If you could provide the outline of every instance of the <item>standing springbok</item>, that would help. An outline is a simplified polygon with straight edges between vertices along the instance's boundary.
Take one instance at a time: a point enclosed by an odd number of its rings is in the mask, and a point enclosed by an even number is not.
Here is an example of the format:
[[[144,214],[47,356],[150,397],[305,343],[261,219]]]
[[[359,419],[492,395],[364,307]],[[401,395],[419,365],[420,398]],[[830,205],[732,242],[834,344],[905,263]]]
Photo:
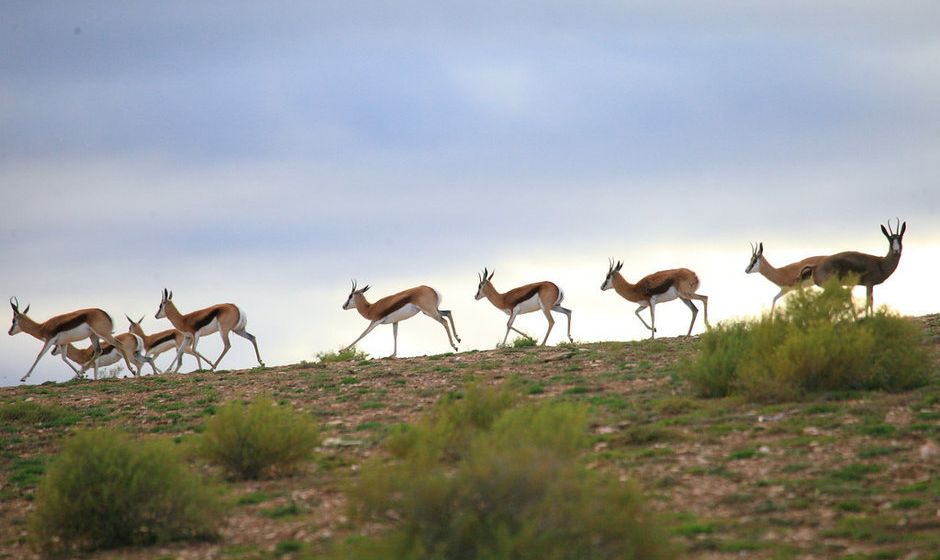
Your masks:
[[[248,319],[237,305],[229,303],[219,304],[185,314],[181,313],[172,301],[172,293],[164,289],[162,299],[155,318],[168,318],[173,326],[184,334],[184,342],[179,345],[175,361],[181,363],[183,350],[190,342],[192,353],[211,364],[210,369],[214,371],[221,360],[230,348],[229,332],[232,332],[250,341],[253,345],[259,364],[264,367],[256,341],[256,337],[244,330]],[[200,336],[219,332],[224,346],[222,352],[214,363],[196,350]]]
[[[824,258],[812,271],[812,278],[817,286],[823,286],[830,278],[835,277],[844,282],[854,277],[854,285],[866,286],[866,315],[870,315],[873,311],[873,287],[882,283],[894,272],[898,265],[902,250],[902,239],[906,229],[906,221],[902,225],[899,220],[900,229],[892,231],[889,220],[887,230],[883,224],[880,229],[889,242],[889,249],[887,255],[883,257],[852,251],[841,252]]]
[[[183,333],[174,328],[147,335],[141,327],[143,316],[137,321],[132,320],[129,316],[125,315],[129,322],[129,332],[138,336],[142,339],[144,346],[144,355],[154,359],[161,354],[171,349],[177,349],[187,340],[182,352],[192,355],[197,359],[198,369],[202,370],[202,359],[192,349],[192,339],[186,339]],[[178,372],[182,362],[178,360],[174,372]],[[165,371],[169,371],[174,364],[171,363]]]
[[[501,294],[495,288],[491,281],[496,271],[490,272],[485,268],[482,275],[478,275],[479,279],[478,290],[474,299],[479,300],[485,298],[497,308],[509,316],[505,336],[502,344],[505,346],[510,329],[527,338],[533,338],[515,328],[513,324],[518,315],[541,310],[544,314],[548,322],[548,329],[541,344],[544,345],[554,325],[554,320],[550,311],[560,312],[568,317],[568,330],[567,334],[569,341],[573,342],[571,335],[571,310],[561,306],[564,295],[560,288],[554,283],[547,281],[533,283],[518,287]]]
[[[790,291],[799,287],[812,286],[812,270],[825,256],[815,256],[806,258],[779,268],[773,267],[763,255],[763,245],[761,241],[756,248],[752,245],[752,256],[749,264],[745,271],[747,274],[759,273],[779,287],[780,291],[773,297],[771,312],[772,317],[774,312],[776,301]]]
[[[101,345],[100,353],[96,356],[94,347],[80,349],[69,343],[65,345],[67,358],[80,365],[83,377],[85,372],[92,366],[99,368],[112,365],[120,360],[122,356],[120,349],[107,342]],[[140,337],[131,333],[121,333],[114,337],[119,342],[124,353],[133,357],[132,361],[137,368],[137,372],[132,372],[136,377],[142,372],[143,363],[148,363],[155,374],[158,373],[152,358],[144,355],[144,342]],[[62,347],[57,345],[52,351],[53,355],[58,354]],[[96,371],[94,379],[98,379]]]
[[[351,291],[342,309],[347,310],[354,308],[365,318],[372,322],[358,338],[343,350],[350,349],[377,326],[383,324],[393,324],[394,351],[389,357],[397,357],[397,343],[398,323],[421,312],[438,322],[445,328],[450,344],[454,351],[458,350],[453,338],[459,342],[451,311],[439,309],[441,296],[435,289],[424,285],[405,290],[381,299],[373,303],[367,301],[364,294],[371,286],[367,285],[363,288],[357,289],[356,283],[353,279]],[[445,319],[450,319],[450,328]],[[450,335],[453,328],[453,337]]]
[[[629,301],[640,304],[635,313],[645,327],[651,331],[651,338],[655,338],[655,304],[673,300],[677,298],[683,301],[692,311],[692,319],[686,336],[690,336],[698,311],[691,300],[695,299],[704,302],[705,323],[708,328],[707,307],[708,297],[694,292],[699,286],[699,278],[692,270],[681,268],[661,271],[645,276],[635,284],[630,283],[619,273],[624,263],[611,261],[606,278],[602,285],[601,290],[613,289],[621,296]],[[647,324],[639,313],[649,306],[652,324]]]
[[[29,305],[21,312],[16,298],[11,298],[10,303],[13,310],[12,325],[8,333],[12,336],[20,332],[25,332],[44,342],[43,347],[30,368],[20,381],[24,382],[29,377],[44,354],[52,347],[61,346],[84,339],[89,339],[96,354],[101,354],[100,338],[118,347],[130,371],[136,374],[129,358],[112,335],[113,329],[113,321],[105,311],[97,308],[83,309],[55,316],[42,323],[37,323],[28,317]],[[64,351],[60,354],[64,362],[75,372],[76,376],[81,376],[83,372],[71,364]],[[97,365],[95,365],[95,375],[97,378]]]

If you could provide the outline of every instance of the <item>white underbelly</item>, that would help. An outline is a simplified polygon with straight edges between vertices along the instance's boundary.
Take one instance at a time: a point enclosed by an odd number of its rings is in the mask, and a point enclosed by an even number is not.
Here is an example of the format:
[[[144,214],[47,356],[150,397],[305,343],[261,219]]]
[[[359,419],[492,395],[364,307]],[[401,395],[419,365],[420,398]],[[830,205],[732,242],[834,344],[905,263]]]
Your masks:
[[[381,324],[388,324],[398,322],[402,320],[407,319],[417,314],[420,310],[418,306],[409,303],[382,319]]]
[[[176,339],[171,339],[161,343],[151,348],[148,353],[148,356],[153,357],[157,356],[168,350],[176,348]]]
[[[89,338],[93,333],[91,327],[86,323],[65,331],[61,331],[57,336],[57,345],[62,345],[79,341]]]
[[[200,337],[206,335],[218,332],[219,328],[219,323],[217,319],[213,319],[210,323],[203,327],[198,330],[198,334]]]
[[[516,305],[514,309],[517,314],[523,314],[540,310],[542,307],[541,301],[537,292],[531,297]]]
[[[100,355],[96,360],[97,367],[106,367],[114,364],[118,362],[122,357],[119,351],[112,347],[111,347],[110,351],[105,354]]]
[[[678,293],[675,287],[671,287],[664,293],[655,295],[650,298],[650,303],[661,303],[671,301],[678,297]]]

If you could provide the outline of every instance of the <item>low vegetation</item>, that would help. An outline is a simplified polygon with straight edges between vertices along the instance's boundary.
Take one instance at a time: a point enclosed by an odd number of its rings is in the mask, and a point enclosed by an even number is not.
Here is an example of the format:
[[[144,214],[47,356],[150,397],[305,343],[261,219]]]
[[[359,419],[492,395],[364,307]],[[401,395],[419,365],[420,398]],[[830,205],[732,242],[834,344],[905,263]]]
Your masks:
[[[54,461],[37,489],[34,512],[30,519],[30,532],[37,547],[45,553],[54,554],[138,544],[151,544],[174,540],[212,537],[222,511],[216,493],[183,463],[170,442],[159,440],[135,442],[128,435],[106,430],[81,431],[67,441],[60,456]]]
[[[791,294],[785,311],[756,320],[724,323],[701,335],[699,353],[688,368],[687,378],[698,395],[712,397],[740,394],[756,402],[778,402],[798,399],[808,393],[822,391],[872,389],[895,391],[921,386],[927,382],[930,369],[929,356],[922,347],[920,330],[910,321],[882,309],[864,319],[852,300],[850,288],[829,284],[824,291],[808,290]]]
[[[288,406],[277,406],[270,397],[257,397],[247,406],[236,400],[222,406],[207,423],[205,431],[196,445],[199,455],[223,467],[231,478],[256,479],[263,476],[285,473],[295,468],[297,464],[309,457],[319,440],[319,431],[313,418],[296,413]]]
[[[333,351],[320,352],[316,354],[316,359],[318,364],[325,364],[341,362],[358,361],[368,359],[369,354],[353,346],[349,348]]]
[[[506,392],[471,386],[460,399],[449,398],[416,424],[391,436],[388,446],[395,459],[377,459],[364,466],[361,479],[352,491],[354,518],[391,524],[393,528],[381,537],[353,541],[336,554],[343,558],[408,559],[441,558],[470,560],[480,558],[555,559],[655,559],[675,556],[666,534],[654,521],[636,486],[583,468],[578,458],[588,442],[587,408],[573,403],[545,403],[510,407],[514,399]]]

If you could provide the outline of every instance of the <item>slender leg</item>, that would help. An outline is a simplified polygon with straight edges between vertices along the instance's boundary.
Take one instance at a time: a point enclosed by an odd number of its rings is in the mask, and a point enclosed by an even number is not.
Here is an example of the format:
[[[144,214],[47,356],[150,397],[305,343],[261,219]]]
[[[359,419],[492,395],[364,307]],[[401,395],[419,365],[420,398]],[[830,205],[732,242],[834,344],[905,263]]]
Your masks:
[[[651,298],[649,307],[651,318],[651,324],[650,328],[651,332],[651,339],[654,339],[656,330],[655,327],[655,301]]]
[[[393,353],[389,357],[394,359],[397,355],[397,344],[398,326],[398,322],[392,323],[393,331]]]
[[[43,355],[53,346],[53,340],[48,340],[50,341],[46,341],[43,347],[32,365],[27,372],[21,379],[20,381],[23,382],[27,379],[34,369]]]
[[[646,322],[640,314],[640,312],[648,307],[650,307],[651,303],[641,303],[639,307],[636,309],[635,313],[643,325],[648,329],[655,332],[654,328],[648,324]],[[652,309],[651,314],[652,316]]]
[[[869,316],[873,313],[873,285],[866,285],[866,315]]]
[[[550,309],[546,307],[542,307],[542,310],[548,322],[548,328],[544,338],[541,345],[545,345],[548,337],[554,325],[554,320],[551,314]]]
[[[63,360],[75,373],[77,378],[84,378],[84,373],[87,368],[80,364],[78,369],[73,365],[71,361],[67,359],[67,352],[68,346],[66,345],[56,347],[58,348],[52,352],[55,354],[57,353],[60,354]],[[97,359],[94,357],[93,361]]]
[[[138,374],[137,370],[132,365],[132,361],[131,357],[121,344],[109,333],[102,334],[96,333],[96,335],[110,344],[119,351],[125,362],[129,370],[133,375],[137,376]],[[96,346],[98,353],[100,353],[100,347]]]
[[[516,330],[512,326],[517,314],[517,313],[514,309],[510,314],[507,324],[507,328],[502,345],[505,346],[507,342],[508,336],[510,329]]]
[[[555,305],[551,310],[562,313],[566,315],[568,320],[568,326],[567,335],[570,342],[573,342],[573,339],[571,335],[571,310],[563,307],[559,305]]]
[[[214,371],[224,356],[229,350],[231,346],[228,331],[220,330],[220,334],[223,342],[223,349],[221,353],[214,363],[212,365],[210,369]]]
[[[449,343],[455,352],[459,349],[454,342],[451,332],[446,320],[441,315],[439,311],[436,316],[428,314],[429,316],[437,321],[444,327],[448,337]]]
[[[448,319],[449,319],[453,333],[454,337],[459,344],[461,340],[457,333],[452,314],[451,310],[439,310],[440,314]]]
[[[710,324],[708,320],[708,296],[700,294],[691,294],[688,299],[694,299],[702,301],[704,308],[704,321],[707,328],[710,328]]]
[[[698,313],[698,309],[692,302],[690,299],[680,298],[690,309],[692,312],[692,319],[690,323],[689,329],[687,333],[687,337],[691,336],[691,332],[696,318]]]
[[[174,373],[178,373],[182,363],[182,356],[183,350],[187,345],[191,344],[192,340],[191,335],[187,333],[184,333],[180,343],[178,344],[176,356],[174,357],[173,364],[175,364],[174,369]]]
[[[255,336],[243,329],[241,330],[233,330],[234,333],[250,341],[253,345],[256,353],[256,357],[261,367],[264,367],[265,365],[261,359],[260,354],[256,340]]]
[[[773,317],[776,301],[788,292],[788,290],[784,288],[780,288],[782,289],[774,296],[772,303],[771,313],[771,317]]]
[[[210,365],[210,369],[214,369],[213,363],[212,361],[200,353],[196,350],[197,344],[200,337],[198,332],[192,334],[192,339],[191,350],[199,357],[207,363],[207,365]]]
[[[380,324],[380,321],[372,321],[362,334],[353,342],[343,349],[344,351],[349,349],[357,343],[376,327],[376,326]]]

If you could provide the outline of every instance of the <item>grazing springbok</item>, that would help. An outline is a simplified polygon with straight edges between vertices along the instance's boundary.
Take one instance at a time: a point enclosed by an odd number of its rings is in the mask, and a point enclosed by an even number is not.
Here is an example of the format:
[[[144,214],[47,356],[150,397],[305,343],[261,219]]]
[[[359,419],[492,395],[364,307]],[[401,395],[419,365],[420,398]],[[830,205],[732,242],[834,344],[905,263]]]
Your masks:
[[[389,357],[397,357],[397,343],[398,323],[421,312],[438,322],[445,328],[450,345],[456,352],[458,348],[454,342],[454,338],[459,342],[451,311],[439,309],[441,296],[435,289],[424,285],[405,290],[381,299],[373,303],[367,301],[364,294],[371,286],[367,285],[363,288],[357,289],[356,282],[352,280],[352,289],[343,307],[346,311],[355,308],[365,318],[371,321],[369,325],[359,337],[343,350],[351,348],[376,327],[383,324],[393,324],[394,351]],[[450,319],[450,328],[445,319]],[[453,328],[453,337],[450,335]]]
[[[182,344],[187,341],[182,351],[197,358],[198,369],[202,370],[202,359],[192,349],[192,340],[186,339],[184,334],[175,328],[162,331],[149,335],[145,333],[141,326],[144,317],[137,321],[132,320],[129,316],[125,315],[129,322],[129,332],[138,336],[143,340],[145,355],[154,359],[161,354],[171,349],[179,349]],[[176,362],[174,372],[178,372],[182,362],[181,360]],[[169,371],[172,363],[164,371]]]
[[[902,250],[902,239],[906,229],[906,221],[902,225],[898,218],[899,230],[892,230],[889,221],[887,230],[883,224],[880,229],[889,242],[888,254],[882,257],[853,251],[842,252],[826,257],[813,268],[812,275],[813,280],[817,286],[823,286],[831,277],[835,277],[842,281],[846,281],[854,277],[854,285],[866,286],[866,315],[870,315],[873,311],[873,287],[882,283],[894,272],[898,265]]]
[[[20,312],[16,298],[11,298],[10,302],[14,313],[9,335],[25,332],[44,342],[43,347],[30,368],[20,381],[24,382],[30,375],[44,354],[52,347],[61,346],[87,338],[97,354],[101,354],[100,338],[115,346],[119,346],[113,335],[113,321],[105,311],[96,308],[84,309],[52,317],[40,324],[27,317],[30,305]],[[64,362],[74,371],[77,376],[81,376],[83,372],[67,360],[66,352],[62,351],[61,355]],[[120,347],[119,349],[131,372],[136,373],[128,356]],[[95,366],[95,376],[97,376],[97,366]]]
[[[101,345],[100,353],[96,356],[94,347],[80,349],[70,343],[65,345],[67,358],[80,365],[83,378],[85,371],[94,366],[98,368],[113,365],[121,359],[122,353],[118,348],[107,342]],[[155,374],[158,372],[151,358],[144,355],[144,343],[140,337],[131,333],[122,333],[115,336],[125,354],[132,356],[132,360],[138,371],[132,373],[136,376],[142,373],[143,364],[148,363]],[[58,354],[62,347],[57,345],[52,351],[53,355]],[[96,371],[95,380],[99,379]]]
[[[191,344],[192,353],[211,364],[210,369],[214,370],[230,348],[229,332],[232,332],[250,341],[253,345],[259,365],[263,366],[255,336],[244,330],[248,319],[237,305],[229,303],[219,304],[185,314],[181,313],[172,301],[172,293],[164,289],[162,299],[155,318],[168,318],[175,329],[181,331],[186,339],[179,345],[175,361],[181,363],[183,352],[187,345]],[[219,332],[225,347],[214,363],[196,350],[200,336]]]
[[[813,284],[812,275],[812,270],[825,256],[819,256],[809,257],[782,267],[776,268],[769,263],[763,255],[763,245],[761,241],[756,248],[752,245],[752,256],[749,264],[745,271],[747,274],[759,273],[779,287],[780,291],[773,297],[771,312],[771,317],[774,312],[776,301],[790,291],[799,287],[809,286]]]
[[[707,309],[708,297],[694,292],[699,286],[699,278],[692,270],[682,268],[660,271],[644,277],[635,284],[629,283],[620,273],[623,263],[611,260],[609,270],[600,290],[614,289],[621,296],[629,301],[640,304],[635,313],[640,320],[651,332],[651,338],[655,338],[655,305],[678,298],[686,304],[692,312],[692,319],[686,336],[690,336],[698,311],[697,307],[692,303],[693,299],[703,301],[706,326],[710,326],[707,317]],[[639,313],[649,306],[652,324],[647,324]]]
[[[485,268],[482,275],[478,275],[479,279],[478,290],[474,299],[479,300],[485,298],[498,309],[509,315],[506,332],[502,344],[505,346],[510,329],[529,339],[534,339],[512,326],[518,315],[541,310],[544,314],[548,322],[548,329],[542,342],[544,346],[554,325],[554,320],[550,311],[554,311],[566,315],[568,320],[568,330],[567,334],[569,341],[573,342],[571,335],[571,310],[561,306],[564,295],[560,288],[554,283],[547,281],[533,283],[518,287],[501,294],[495,288],[491,281],[496,271],[490,272]]]

